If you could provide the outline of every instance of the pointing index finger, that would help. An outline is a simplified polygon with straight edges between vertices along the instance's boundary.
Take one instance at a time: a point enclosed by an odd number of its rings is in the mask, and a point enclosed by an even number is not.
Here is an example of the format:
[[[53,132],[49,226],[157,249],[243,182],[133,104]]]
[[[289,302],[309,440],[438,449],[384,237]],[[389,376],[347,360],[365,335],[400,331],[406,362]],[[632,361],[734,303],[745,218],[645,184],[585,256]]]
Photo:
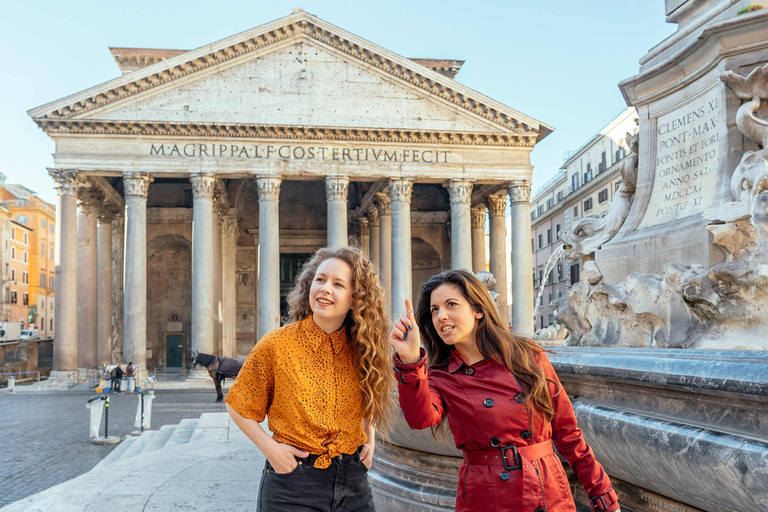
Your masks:
[[[406,310],[406,314],[411,322],[415,321],[412,302],[410,299],[406,298],[405,300]]]

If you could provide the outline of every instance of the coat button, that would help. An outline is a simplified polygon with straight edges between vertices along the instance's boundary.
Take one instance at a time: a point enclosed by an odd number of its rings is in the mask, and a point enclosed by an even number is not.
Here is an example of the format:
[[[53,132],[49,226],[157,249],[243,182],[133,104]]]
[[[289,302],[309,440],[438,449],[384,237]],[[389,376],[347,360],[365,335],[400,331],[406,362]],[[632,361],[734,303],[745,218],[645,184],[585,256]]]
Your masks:
[[[531,432],[526,430],[521,432],[520,437],[527,440],[527,439],[531,438]]]
[[[493,406],[494,405],[494,401],[490,398],[486,398],[484,401],[484,405],[489,408]]]
[[[493,437],[490,441],[492,447],[499,447],[500,445],[500,439],[497,437]]]
[[[517,393],[515,397],[515,401],[519,403],[523,403],[525,400],[525,395],[522,393]]]
[[[465,370],[465,374],[470,376],[474,374],[474,368],[470,367]]]
[[[501,480],[505,481],[509,480],[510,477],[508,473],[509,472],[503,471],[500,474],[500,476]]]

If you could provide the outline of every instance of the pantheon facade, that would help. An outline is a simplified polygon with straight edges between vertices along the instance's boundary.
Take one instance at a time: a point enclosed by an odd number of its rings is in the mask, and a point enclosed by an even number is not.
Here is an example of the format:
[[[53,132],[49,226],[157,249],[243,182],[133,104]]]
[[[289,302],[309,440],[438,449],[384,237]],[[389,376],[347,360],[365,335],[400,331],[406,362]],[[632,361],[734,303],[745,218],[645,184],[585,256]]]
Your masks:
[[[530,151],[552,128],[454,81],[462,61],[405,58],[298,9],[289,16],[191,51],[112,48],[123,76],[31,110],[29,115],[55,142],[54,167],[48,171],[58,185],[54,369],[62,372],[129,360],[146,368],[185,366],[192,350],[230,356],[245,355],[263,334],[279,327],[284,296],[302,262],[319,247],[359,244],[377,265],[391,312],[400,313],[405,298],[417,296],[421,283],[432,274],[449,268],[486,269],[485,225],[490,229],[490,269],[496,276],[502,301],[511,285],[511,316],[502,303],[502,314],[516,332],[531,335],[533,310],[530,212]],[[512,252],[507,254],[504,214],[510,204]],[[512,276],[506,276],[506,261],[511,258]]]

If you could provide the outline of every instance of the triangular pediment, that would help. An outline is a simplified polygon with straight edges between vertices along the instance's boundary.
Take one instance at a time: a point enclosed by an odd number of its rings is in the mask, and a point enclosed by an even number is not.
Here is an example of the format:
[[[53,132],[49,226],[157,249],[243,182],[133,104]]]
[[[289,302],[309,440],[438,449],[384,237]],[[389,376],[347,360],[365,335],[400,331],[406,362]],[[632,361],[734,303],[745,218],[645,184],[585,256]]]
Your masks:
[[[49,133],[63,127],[97,122],[104,126],[129,123],[188,125],[338,127],[366,129],[409,130],[422,132],[471,133],[512,136],[530,146],[551,132],[551,128],[417,63],[388,51],[304,12],[297,13],[207,46],[171,57],[98,86],[29,111],[30,115]]]

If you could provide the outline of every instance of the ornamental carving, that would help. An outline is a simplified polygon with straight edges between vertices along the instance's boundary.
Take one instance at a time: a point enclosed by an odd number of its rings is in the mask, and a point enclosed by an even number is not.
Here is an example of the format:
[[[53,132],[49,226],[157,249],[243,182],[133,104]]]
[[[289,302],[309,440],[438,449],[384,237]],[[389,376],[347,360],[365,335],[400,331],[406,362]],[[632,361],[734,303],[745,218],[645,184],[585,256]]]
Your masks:
[[[370,227],[377,228],[379,227],[379,212],[376,206],[372,205],[367,209],[367,216],[369,221]]]
[[[264,200],[271,200],[278,201],[280,192],[281,178],[272,176],[256,177],[259,201]]]
[[[237,237],[238,231],[238,225],[236,217],[227,214],[222,216],[222,231],[224,236],[229,239],[233,239]]]
[[[80,175],[76,169],[59,169],[49,168],[48,171],[49,175],[56,183],[56,187],[59,195],[62,196],[69,195],[73,196],[76,195],[78,188],[82,186],[84,182],[82,175]]]
[[[475,229],[484,228],[486,219],[486,208],[471,208],[471,227]]]
[[[379,211],[379,216],[387,215],[391,215],[391,201],[390,197],[387,192],[378,192],[376,195],[376,201]]]
[[[531,188],[530,181],[526,180],[516,180],[511,182],[508,189],[511,203],[519,203],[521,202],[530,203],[530,198]]]
[[[358,222],[360,230],[360,233],[361,237],[365,237],[370,236],[370,231],[369,222],[367,218],[365,217],[358,217]]]
[[[269,31],[187,60],[166,69],[152,73],[142,70],[131,73],[131,77],[121,80],[108,91],[100,92],[59,108],[42,116],[49,119],[74,117],[141,93],[147,90],[207,69],[217,67],[230,60],[292,38],[308,37],[363,62],[365,66],[375,68],[473,114],[516,133],[532,135],[538,135],[539,127],[533,127],[507,113],[501,111],[483,100],[469,96],[474,92],[431,70],[412,69],[412,61],[399,62],[384,55],[374,46],[368,47],[330,31],[322,20],[302,12],[297,18],[287,19],[285,25],[276,29],[271,25]]]
[[[461,204],[471,204],[471,196],[473,185],[473,180],[461,179],[453,179],[444,185],[448,188],[450,196],[450,205]]]
[[[533,132],[527,134],[486,132],[425,131],[406,129],[388,129],[304,126],[189,122],[120,121],[52,119],[36,120],[37,124],[49,134],[98,134],[135,135],[139,133],[147,135],[171,137],[195,137],[206,138],[210,137],[276,139],[283,140],[355,141],[369,143],[395,143],[519,147],[534,147],[538,135]]]
[[[81,208],[88,208],[99,205],[104,203],[104,196],[99,190],[84,186],[78,189],[77,196],[78,206]]]
[[[111,223],[115,217],[119,216],[123,210],[117,206],[110,203],[103,203],[97,206],[97,214],[98,222],[103,224],[106,223]]]
[[[213,199],[215,184],[216,186],[216,177],[212,174],[200,173],[191,175],[189,179],[192,184],[193,190],[193,199],[202,198],[209,198]]]
[[[392,201],[405,202],[410,203],[413,187],[413,181],[402,179],[392,179],[390,182],[390,197]]]
[[[506,194],[499,194],[497,195],[492,195],[487,197],[486,203],[490,216],[504,216],[507,203],[507,198]]]
[[[347,201],[349,178],[345,176],[327,176],[325,180],[325,185],[326,197],[328,201],[337,200]]]
[[[154,179],[153,177],[145,173],[131,172],[124,174],[123,180],[124,188],[124,195],[126,198],[131,197],[138,197],[146,199],[149,185]]]

